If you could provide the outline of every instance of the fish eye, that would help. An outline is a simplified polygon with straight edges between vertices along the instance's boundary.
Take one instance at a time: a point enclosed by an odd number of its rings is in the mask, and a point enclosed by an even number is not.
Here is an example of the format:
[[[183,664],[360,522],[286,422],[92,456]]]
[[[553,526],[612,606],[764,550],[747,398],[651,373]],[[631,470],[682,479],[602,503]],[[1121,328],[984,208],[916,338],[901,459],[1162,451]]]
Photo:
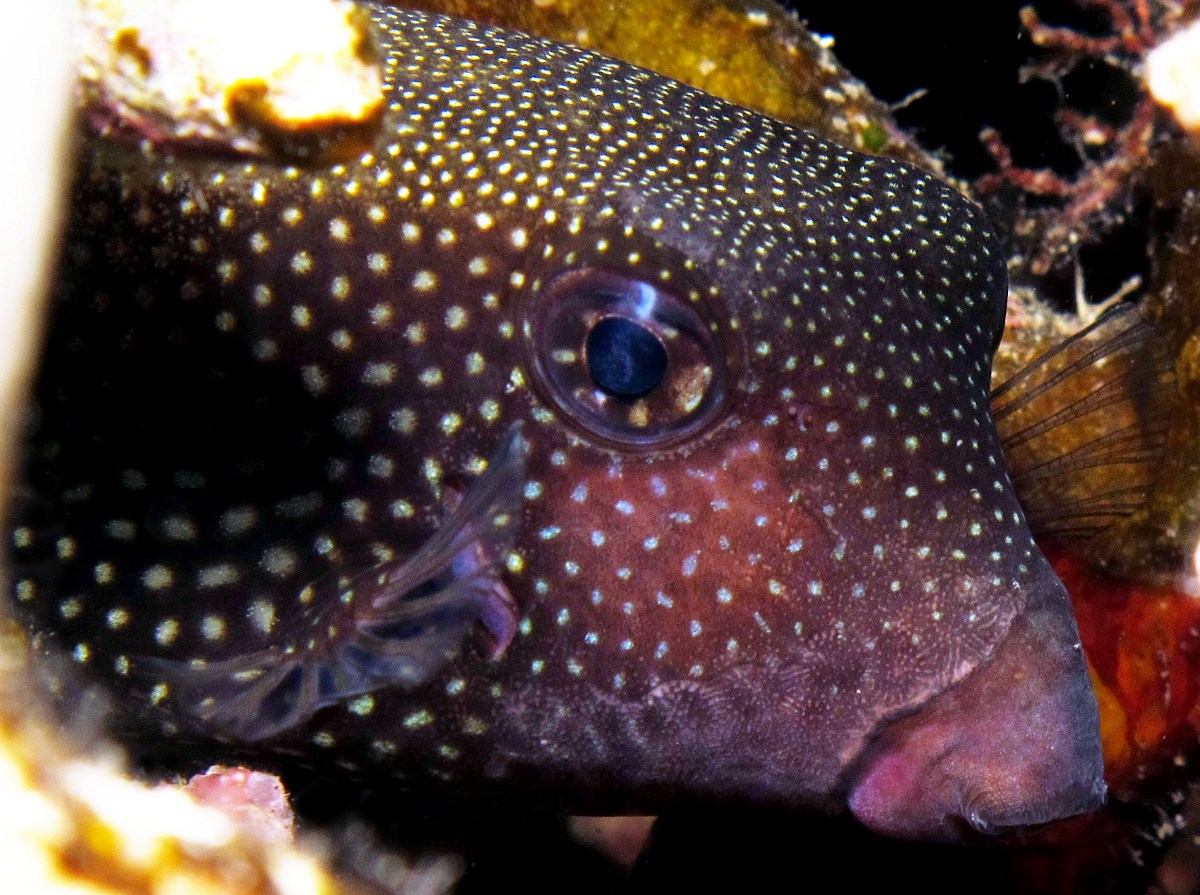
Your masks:
[[[672,446],[704,429],[721,417],[731,390],[731,364],[723,330],[705,295],[699,289],[668,289],[612,270],[582,268],[563,272],[539,287],[525,305],[525,334],[537,393],[588,438],[608,445],[632,449],[658,449]]]
[[[662,381],[667,371],[668,361],[667,350],[652,331],[638,322],[621,317],[605,317],[593,326],[587,337],[585,353],[588,369],[593,381],[601,390],[616,398],[637,399],[654,390]]]

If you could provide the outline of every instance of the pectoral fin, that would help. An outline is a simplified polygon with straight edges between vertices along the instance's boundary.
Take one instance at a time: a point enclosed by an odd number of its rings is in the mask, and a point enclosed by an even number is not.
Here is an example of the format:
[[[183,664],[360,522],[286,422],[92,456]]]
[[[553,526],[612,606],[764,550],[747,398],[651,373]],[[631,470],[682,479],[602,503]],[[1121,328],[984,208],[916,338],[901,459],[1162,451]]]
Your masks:
[[[515,634],[518,610],[501,578],[505,558],[518,532],[528,444],[516,424],[509,429],[484,472],[468,489],[461,502],[420,548],[408,557],[382,563],[351,578],[344,587],[319,587],[316,599],[328,603],[309,615],[303,630],[292,628],[286,641],[261,650],[210,663],[145,660],[169,685],[175,700],[207,725],[238,740],[260,740],[303,724],[319,709],[349,698],[388,688],[414,689],[425,683],[458,654],[471,631],[481,626],[487,658],[500,657]]]

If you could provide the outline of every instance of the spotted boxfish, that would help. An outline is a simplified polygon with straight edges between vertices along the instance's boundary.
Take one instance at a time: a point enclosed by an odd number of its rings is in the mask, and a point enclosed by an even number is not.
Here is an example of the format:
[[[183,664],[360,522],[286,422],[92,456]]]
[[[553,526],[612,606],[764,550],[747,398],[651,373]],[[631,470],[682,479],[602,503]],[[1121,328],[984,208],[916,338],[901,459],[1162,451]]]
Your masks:
[[[378,141],[353,162],[298,165],[211,158],[92,137],[82,155],[9,538],[13,606],[39,648],[105,685],[129,728],[264,758],[294,756],[381,779],[536,797],[569,810],[652,812],[679,805],[728,802],[849,811],[889,835],[941,838],[1039,823],[1095,808],[1104,798],[1097,710],[1066,594],[1036,546],[1011,483],[989,409],[989,371],[1006,309],[1005,259],[980,210],[935,176],[902,163],[857,153],[644,70],[571,47],[453,19],[370,5],[386,64],[387,111]]]

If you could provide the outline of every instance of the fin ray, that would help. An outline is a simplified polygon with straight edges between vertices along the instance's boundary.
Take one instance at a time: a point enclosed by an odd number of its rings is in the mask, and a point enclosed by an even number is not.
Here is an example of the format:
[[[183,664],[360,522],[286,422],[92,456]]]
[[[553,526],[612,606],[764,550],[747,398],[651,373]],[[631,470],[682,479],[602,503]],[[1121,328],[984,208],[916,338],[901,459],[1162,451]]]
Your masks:
[[[1011,476],[1034,534],[1064,540],[1084,540],[1138,509],[1144,503],[1163,452],[1175,396],[1174,357],[1159,328],[1130,304],[1113,308],[1092,325],[1043,355],[992,392],[991,406]]]
[[[411,556],[383,563],[352,578],[347,588],[329,589],[323,594],[330,608],[312,618],[291,644],[280,644],[215,662],[183,662],[146,658],[141,661],[169,683],[176,700],[201,721],[239,740],[261,740],[300,725],[323,707],[387,687],[412,689],[424,684],[451,660],[476,624],[485,628],[488,658],[497,658],[515,635],[517,609],[498,575],[519,528],[528,444],[516,423],[506,433],[483,474],[469,487],[461,502]]]

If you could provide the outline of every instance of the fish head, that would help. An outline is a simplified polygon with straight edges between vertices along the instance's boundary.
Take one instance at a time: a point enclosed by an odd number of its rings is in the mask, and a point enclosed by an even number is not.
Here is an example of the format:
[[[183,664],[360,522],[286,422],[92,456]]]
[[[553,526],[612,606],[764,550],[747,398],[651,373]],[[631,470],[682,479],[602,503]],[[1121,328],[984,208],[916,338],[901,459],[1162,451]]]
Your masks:
[[[642,760],[660,768],[703,756],[705,785],[787,802],[840,792],[862,820],[882,832],[926,838],[1028,825],[1094,807],[1103,796],[1096,712],[1066,594],[1035,545],[1013,492],[988,409],[990,358],[1003,322],[1006,288],[1002,254],[981,213],[944,183],[921,172],[804,142],[788,149],[809,167],[789,174],[825,183],[791,204],[741,199],[753,209],[737,222],[682,217],[646,194],[625,195],[620,227],[598,220],[578,233],[538,231],[514,291],[530,398],[531,473],[546,493],[565,495],[568,511],[529,501],[523,574],[548,583],[543,606],[562,638],[547,660],[600,680],[597,686],[649,693],[683,733],[662,739]],[[571,640],[596,631],[625,655],[616,672]]]

